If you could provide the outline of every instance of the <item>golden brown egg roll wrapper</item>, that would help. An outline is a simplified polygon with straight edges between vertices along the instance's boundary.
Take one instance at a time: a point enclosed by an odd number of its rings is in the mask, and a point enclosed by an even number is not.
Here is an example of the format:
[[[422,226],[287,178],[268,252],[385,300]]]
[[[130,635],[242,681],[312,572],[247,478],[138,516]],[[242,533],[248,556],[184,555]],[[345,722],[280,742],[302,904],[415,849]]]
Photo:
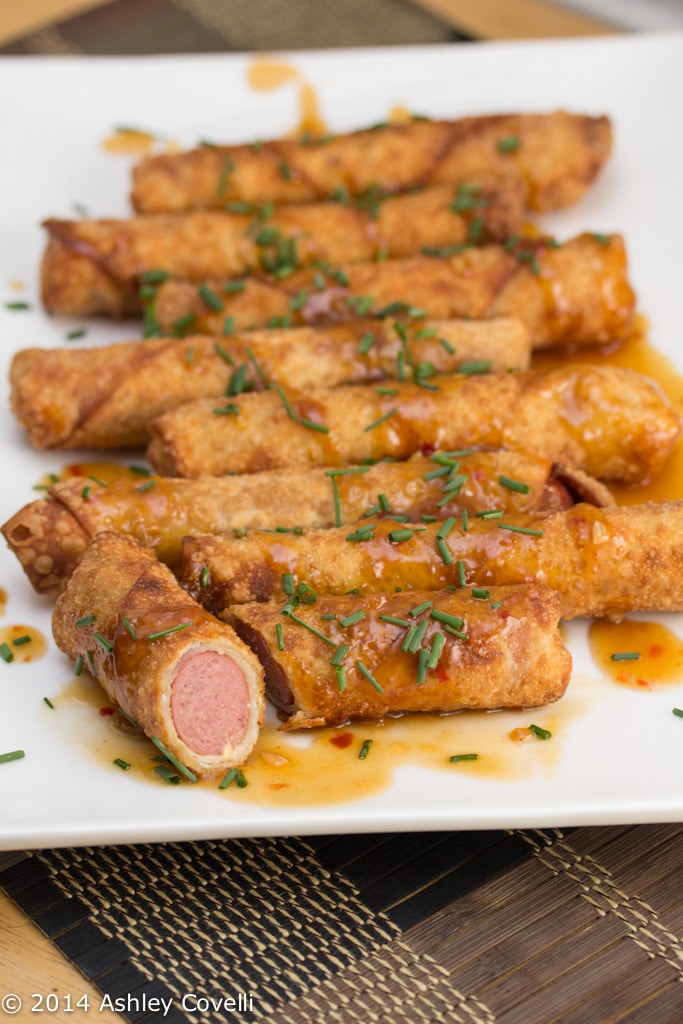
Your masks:
[[[226,395],[226,390],[263,389],[264,379],[304,390],[314,387],[330,387],[345,383],[362,383],[396,377],[405,358],[415,366],[446,373],[464,369],[498,371],[529,367],[530,345],[528,333],[521,321],[505,318],[486,321],[399,321],[389,318],[381,321],[362,320],[327,326],[253,331],[243,335],[218,339],[208,336],[126,342],[95,348],[24,349],[15,355],[10,366],[11,403],[13,410],[35,447],[68,449],[83,447],[102,449],[141,447],[149,443],[148,422],[155,417],[188,401]]]
[[[196,208],[221,207],[230,199],[259,203],[270,201],[293,202],[318,199],[340,190],[357,196],[373,188],[397,191],[419,186],[465,182],[492,174],[513,175],[525,184],[527,204],[538,210],[555,209],[577,201],[591,185],[611,152],[610,119],[558,112],[547,114],[519,114],[470,117],[455,121],[416,120],[314,140],[278,140],[250,145],[206,146],[186,152],[160,155],[143,161],[133,169],[132,203],[138,212],[179,211]]]
[[[375,719],[402,712],[446,712],[459,710],[534,707],[559,699],[565,691],[571,673],[571,657],[562,642],[558,627],[559,600],[551,590],[539,585],[491,589],[488,600],[478,600],[468,592],[376,593],[363,596],[321,596],[314,605],[300,605],[289,615],[281,614],[284,601],[244,605],[226,610],[225,617],[259,657],[264,667],[268,695],[286,718],[285,730],[338,724],[354,718]]]
[[[304,583],[319,593],[344,594],[356,589],[361,596],[376,591],[440,589],[445,586],[503,586],[540,582],[559,593],[562,617],[619,616],[635,611],[683,611],[683,501],[622,507],[579,504],[567,510],[501,516],[490,519],[470,517],[467,532],[458,521],[409,527],[372,517],[348,527],[279,536],[255,531],[241,538],[230,535],[185,538],[183,576],[184,584],[202,603],[216,611],[236,603],[271,600],[282,593],[283,574],[291,573],[295,588]]]
[[[621,237],[585,233],[559,246],[547,239],[521,239],[508,246],[490,245],[469,249],[447,257],[418,256],[386,261],[302,269],[281,280],[269,275],[254,275],[246,280],[242,291],[226,293],[231,283],[215,278],[201,285],[175,280],[164,281],[148,301],[146,313],[151,329],[169,333],[223,333],[227,315],[237,331],[266,326],[314,323],[324,320],[344,320],[399,311],[437,318],[488,318],[500,316],[517,316],[527,325],[534,348],[602,343],[625,338],[632,325],[636,297],[628,281],[625,247]],[[218,300],[216,310],[202,298],[202,287]]]
[[[259,661],[230,627],[209,615],[188,596],[165,566],[157,562],[152,552],[124,536],[103,532],[94,538],[53,611],[53,634],[58,647],[73,659],[81,659],[97,678],[111,700],[150,737],[156,737],[171,754],[196,774],[213,775],[244,762],[254,745],[264,714],[263,673]]]
[[[248,529],[330,527],[358,519],[372,509],[418,521],[421,516],[445,517],[488,508],[522,511],[564,507],[579,499],[604,504],[612,500],[608,489],[571,467],[516,451],[475,452],[460,459],[466,478],[459,487],[450,490],[445,476],[451,471],[428,457],[417,457],[402,463],[385,463],[346,470],[273,471],[237,476],[189,479],[153,478],[143,483],[122,479],[105,486],[72,478],[50,487],[48,497],[34,501],[18,511],[1,529],[37,592],[59,594],[82,556],[92,535],[104,531],[122,532],[154,550],[159,559],[176,571],[180,568],[183,537],[188,534]],[[523,490],[513,489],[522,481]]]
[[[346,465],[385,458],[404,459],[415,452],[462,448],[477,445],[522,449],[556,460],[562,458],[600,479],[634,482],[648,477],[662,467],[680,432],[680,422],[658,386],[633,370],[608,366],[579,365],[555,370],[472,376],[452,375],[431,379],[432,391],[415,383],[396,383],[388,389],[367,385],[311,390],[304,394],[273,389],[232,399],[191,402],[150,422],[153,439],[147,454],[157,473],[173,476],[252,472],[264,469]]]
[[[333,202],[285,206],[262,218],[257,208],[244,213],[213,211],[148,216],[124,220],[46,220],[44,226],[50,234],[41,269],[43,303],[49,312],[75,316],[101,314],[120,317],[141,311],[139,289],[149,271],[200,282],[211,277],[237,278],[257,270],[276,271],[278,276],[317,261],[343,263],[413,255],[424,248],[435,249],[474,242],[504,241],[522,230],[524,214],[524,189],[522,183],[510,178],[459,191],[447,186],[385,199],[360,208]]]

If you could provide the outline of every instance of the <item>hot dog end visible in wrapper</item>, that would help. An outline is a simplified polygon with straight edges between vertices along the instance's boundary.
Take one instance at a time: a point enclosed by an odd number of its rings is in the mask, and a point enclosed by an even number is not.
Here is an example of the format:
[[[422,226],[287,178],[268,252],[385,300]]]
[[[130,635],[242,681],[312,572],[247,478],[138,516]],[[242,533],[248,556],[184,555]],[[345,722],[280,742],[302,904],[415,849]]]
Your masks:
[[[340,724],[352,718],[379,719],[387,714],[403,712],[445,712],[463,709],[490,709],[539,706],[561,698],[569,681],[572,661],[558,631],[559,603],[557,596],[542,585],[491,589],[485,599],[478,599],[469,592],[374,593],[361,598],[320,596],[314,605],[298,605],[290,614],[282,615],[283,602],[245,605],[228,609],[224,615],[264,663],[268,695],[286,719],[284,729]]]
[[[235,604],[275,600],[282,592],[283,574],[291,574],[293,588],[306,584],[316,592],[341,595],[357,590],[359,606],[367,593],[396,590],[432,590],[447,587],[482,587],[542,583],[558,593],[562,617],[609,616],[617,618],[634,611],[683,611],[683,501],[603,508],[580,504],[564,511],[471,517],[466,532],[456,520],[412,526],[369,518],[350,527],[277,536],[256,530],[239,539],[231,535],[185,538],[183,580],[189,590],[216,613]]]
[[[451,122],[417,119],[403,125],[386,125],[353,133],[301,141],[276,140],[253,145],[207,146],[183,153],[155,156],[134,167],[132,201],[138,213],[222,206],[232,198],[255,203],[308,201],[331,195],[340,189],[357,196],[375,188],[397,191],[419,186],[470,182],[491,174],[516,175],[525,185],[527,205],[541,211],[565,206],[577,201],[592,184],[611,152],[612,132],[609,119],[559,111],[548,114],[519,114],[470,117]]]
[[[231,628],[213,618],[189,597],[165,566],[161,565],[150,551],[121,535],[103,533],[94,538],[53,612],[53,635],[58,646],[72,659],[82,658],[85,666],[90,667],[112,702],[141,727],[147,736],[156,738],[179,761],[197,775],[215,775],[244,762],[255,743],[264,712],[263,672],[257,659]]]
[[[462,454],[460,476],[434,458],[418,456],[403,463],[384,463],[341,470],[265,471],[257,474],[189,479],[151,478],[143,484],[125,478],[105,485],[92,482],[85,491],[81,479],[64,480],[50,487],[46,498],[38,499],[18,511],[1,529],[37,592],[59,594],[86,549],[89,538],[100,532],[120,532],[153,549],[157,557],[175,571],[180,568],[183,536],[194,533],[215,533],[229,530],[325,528],[356,520],[372,509],[418,521],[424,516],[438,518],[491,508],[520,511],[567,507],[580,499],[602,505],[612,503],[611,494],[602,484],[571,467],[518,451],[493,450]]]

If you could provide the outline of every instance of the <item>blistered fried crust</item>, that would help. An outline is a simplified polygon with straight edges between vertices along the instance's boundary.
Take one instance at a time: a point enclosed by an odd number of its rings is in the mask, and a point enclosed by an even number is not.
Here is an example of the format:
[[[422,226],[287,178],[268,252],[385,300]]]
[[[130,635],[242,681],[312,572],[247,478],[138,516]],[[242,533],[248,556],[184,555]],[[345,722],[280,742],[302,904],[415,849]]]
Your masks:
[[[634,482],[648,477],[662,467],[680,433],[680,422],[658,386],[634,371],[618,367],[581,365],[544,372],[538,371],[492,375],[439,377],[431,391],[412,383],[396,383],[387,394],[370,385],[312,390],[306,393],[267,391],[226,400],[219,415],[215,401],[191,402],[149,423],[153,439],[147,455],[158,473],[175,476],[251,472],[272,468],[338,466],[385,458],[404,459],[418,450],[452,449],[481,445],[529,450],[550,459],[565,459],[599,479]]]
[[[86,668],[91,667],[114,705],[136,721],[148,737],[157,737],[170,752],[195,773],[212,775],[244,762],[255,743],[264,712],[263,675],[260,663],[229,626],[218,622],[196,604],[178,584],[168,569],[156,561],[154,554],[128,538],[115,534],[103,533],[94,538],[63,594],[58,598],[53,615],[53,634],[58,647],[73,659],[82,658]],[[220,754],[199,753],[182,740],[176,727],[172,705],[174,680],[183,657],[209,651],[229,657],[245,677],[248,691],[247,707],[242,709],[247,719],[243,737],[236,744],[226,741]],[[206,709],[196,708],[198,718],[205,714]]]
[[[636,298],[628,280],[625,248],[621,237],[586,233],[559,245],[547,239],[521,239],[508,246],[490,245],[468,249],[445,258],[423,256],[318,269],[301,269],[283,279],[258,273],[247,279],[242,290],[225,294],[226,279],[213,278],[204,284],[221,299],[221,309],[215,310],[202,297],[197,285],[177,280],[165,281],[148,301],[147,318],[169,334],[176,331],[222,334],[229,315],[238,331],[280,322],[294,325],[329,320],[350,320],[362,315],[382,315],[397,309],[437,318],[515,316],[527,325],[534,348],[601,343],[624,338],[632,325]]]
[[[524,188],[520,181],[511,178],[485,183],[478,189],[459,192],[446,185],[413,194],[383,199],[359,207],[335,202],[286,206],[261,219],[256,210],[240,213],[213,211],[148,216],[126,220],[48,220],[43,223],[49,235],[41,270],[43,303],[48,311],[64,315],[100,314],[119,317],[140,312],[139,290],[150,272],[199,282],[210,277],[238,278],[255,271],[309,265],[318,261],[341,263],[410,256],[426,248],[432,249],[460,245],[473,238],[478,242],[504,241],[522,230],[524,211]]]
[[[610,506],[602,508],[581,504],[564,511],[509,515],[488,520],[473,518],[466,532],[455,527],[443,532],[441,523],[429,524],[402,536],[390,522],[371,519],[367,538],[345,528],[278,537],[256,531],[245,537],[193,537],[186,539],[184,576],[195,593],[201,592],[214,610],[242,602],[267,601],[282,597],[282,573],[292,574],[294,588],[304,582],[318,593],[344,594],[357,589],[359,608],[365,594],[381,591],[438,589],[447,586],[481,587],[541,583],[559,593],[562,617],[597,616],[619,617],[633,611],[683,611],[683,501],[622,507]],[[200,590],[195,583],[201,565],[206,585]]]
[[[458,475],[429,457],[417,457],[402,463],[380,463],[331,474],[325,469],[306,471],[274,471],[238,476],[185,479],[153,478],[141,486],[137,481],[121,479],[104,486],[92,481],[85,494],[82,481],[74,478],[51,486],[48,495],[23,507],[1,528],[7,542],[20,561],[32,585],[38,592],[56,595],[62,590],[93,535],[107,530],[122,533],[153,549],[157,557],[175,571],[180,568],[183,537],[189,534],[222,532],[227,530],[324,528],[359,519],[374,509],[373,514],[396,515],[418,522],[423,515],[441,518],[493,508],[516,511],[567,507],[574,499],[565,468],[560,470],[548,461],[527,453],[497,450],[462,455]],[[589,485],[594,503],[610,503],[612,495],[595,480]]]
[[[530,359],[530,340],[525,326],[518,320],[503,318],[486,321],[399,321],[388,317],[381,321],[362,320],[328,326],[253,331],[248,334],[218,339],[207,336],[125,342],[97,348],[25,349],[15,354],[10,367],[11,404],[15,415],[36,448],[81,448],[112,449],[144,446],[150,439],[146,424],[153,418],[184,403],[203,398],[220,397],[243,388],[261,390],[268,381],[302,389],[375,381],[396,377],[406,362],[438,372],[454,372],[461,367],[494,371],[528,367]]]
[[[270,141],[253,145],[205,147],[183,153],[158,155],[139,164],[133,171],[132,204],[141,213],[220,207],[231,199],[253,203],[309,201],[332,195],[338,189],[357,196],[374,187],[396,192],[418,186],[470,182],[491,174],[514,175],[524,184],[528,206],[540,211],[564,207],[578,200],[595,179],[611,152],[612,134],[609,118],[557,112],[549,114],[503,115],[472,117],[452,122],[420,120],[311,141]]]
[[[267,693],[285,718],[285,729],[339,724],[354,718],[377,719],[397,712],[445,712],[463,709],[490,709],[539,706],[561,698],[569,681],[572,659],[562,642],[558,628],[559,602],[556,595],[542,585],[492,589],[486,602],[475,598],[468,592],[376,593],[362,598],[321,596],[314,606],[298,606],[294,618],[280,614],[282,603],[250,604],[229,609],[224,615],[264,664]],[[420,630],[423,637],[414,649],[406,650],[410,632]],[[459,623],[458,635],[445,629],[440,614]],[[344,623],[361,606],[365,616],[345,627]],[[347,652],[332,665],[330,656],[342,648]],[[436,647],[441,649],[427,669],[428,656]],[[324,640],[305,626],[311,626],[328,639]],[[280,625],[282,641],[278,642],[276,625]]]

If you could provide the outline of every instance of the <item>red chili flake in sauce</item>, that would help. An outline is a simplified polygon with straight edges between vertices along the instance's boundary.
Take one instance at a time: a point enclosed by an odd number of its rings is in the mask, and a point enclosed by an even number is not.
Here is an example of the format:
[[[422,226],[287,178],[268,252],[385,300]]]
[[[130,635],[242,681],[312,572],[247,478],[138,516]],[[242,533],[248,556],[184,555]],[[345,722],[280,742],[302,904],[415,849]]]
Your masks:
[[[437,448],[431,443],[425,442],[420,447],[420,451],[422,455],[427,456],[433,455]]]
[[[99,709],[99,714],[104,717],[112,716],[115,712],[115,709],[106,706]]]
[[[352,744],[354,737],[352,732],[344,732],[331,738],[330,742],[338,748],[343,749],[348,747]]]

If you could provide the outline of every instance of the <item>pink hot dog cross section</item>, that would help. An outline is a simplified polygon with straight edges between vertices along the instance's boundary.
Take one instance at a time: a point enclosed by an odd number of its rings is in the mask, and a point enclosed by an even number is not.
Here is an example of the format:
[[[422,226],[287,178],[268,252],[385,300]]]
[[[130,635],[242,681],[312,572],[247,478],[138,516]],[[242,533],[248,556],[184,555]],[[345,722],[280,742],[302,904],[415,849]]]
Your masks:
[[[152,552],[122,534],[102,533],[94,538],[56,605],[53,614],[53,632],[57,645],[74,660],[79,659],[96,676],[112,703],[194,774],[212,776],[243,764],[256,742],[264,713],[263,670],[257,658],[228,625],[221,623],[192,600],[167,567],[158,562]]]

